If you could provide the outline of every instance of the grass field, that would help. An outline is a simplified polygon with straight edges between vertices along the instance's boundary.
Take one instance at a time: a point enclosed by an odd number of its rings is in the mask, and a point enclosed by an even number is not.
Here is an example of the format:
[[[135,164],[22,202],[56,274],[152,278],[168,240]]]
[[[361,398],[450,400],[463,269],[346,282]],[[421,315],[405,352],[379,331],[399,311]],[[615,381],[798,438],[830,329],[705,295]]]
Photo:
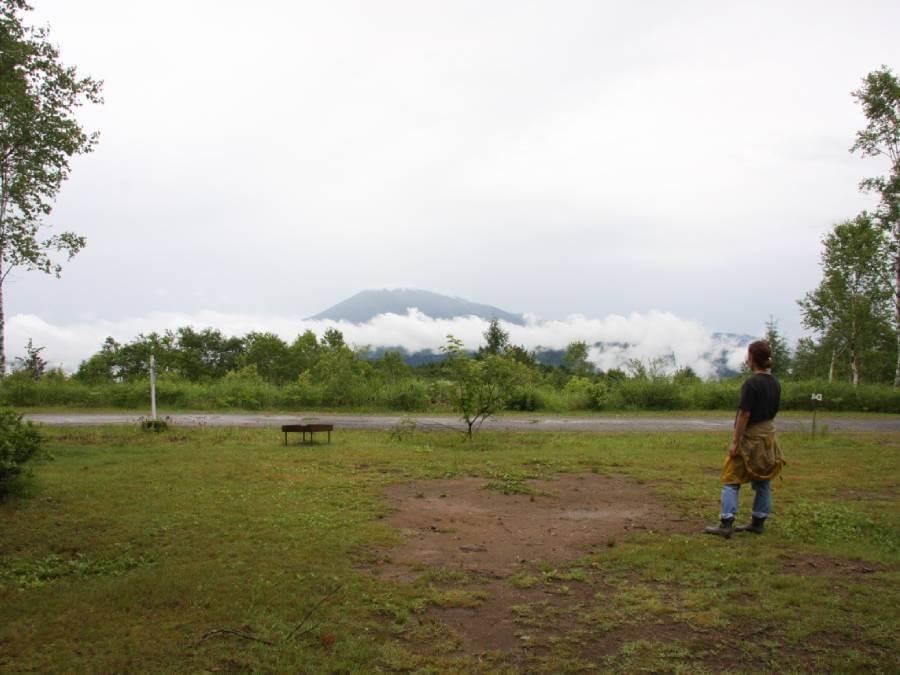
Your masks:
[[[725,434],[523,434],[482,432],[469,444],[457,434],[415,433],[398,438],[383,432],[335,432],[332,445],[283,447],[277,429],[175,428],[157,435],[125,427],[45,429],[54,460],[39,466],[0,503],[0,671],[308,671],[625,671],[899,671],[900,519],[897,469],[900,441],[895,434],[781,435],[789,466],[774,487],[775,511],[764,536],[740,535],[728,541],[692,532],[717,516],[718,469],[728,440]],[[477,477],[506,499],[528,494],[531,480],[557,478],[564,474],[625,476],[691,525],[681,534],[644,530],[589,548],[562,564],[536,560],[503,579],[485,579],[442,566],[413,567],[409,580],[389,581],[374,571],[403,535],[390,525],[391,506],[384,496],[390,486],[410,481]],[[491,652],[474,648],[443,620],[452,611],[474,617],[489,607],[510,612],[521,645]],[[498,587],[518,594],[516,604],[497,605]],[[749,494],[743,497],[741,520],[748,514]]]

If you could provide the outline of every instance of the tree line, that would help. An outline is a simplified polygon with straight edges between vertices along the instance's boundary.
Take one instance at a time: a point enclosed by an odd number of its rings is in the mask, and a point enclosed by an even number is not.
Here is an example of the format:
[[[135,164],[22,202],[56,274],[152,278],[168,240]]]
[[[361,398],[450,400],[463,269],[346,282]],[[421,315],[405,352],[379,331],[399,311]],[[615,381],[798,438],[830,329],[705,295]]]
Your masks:
[[[31,355],[17,360],[18,370],[0,381],[0,405],[140,408],[147,408],[150,353],[156,357],[159,376],[156,395],[163,409],[368,410],[458,412],[473,431],[485,417],[502,410],[551,412],[619,410],[734,409],[743,374],[721,380],[703,380],[687,365],[672,371],[669,362],[630,360],[621,367],[600,371],[590,359],[590,346],[582,341],[569,343],[559,364],[539,363],[534,352],[512,342],[500,323],[494,320],[487,328],[480,348],[467,350],[459,340],[449,335],[440,360],[411,367],[400,352],[388,351],[378,354],[348,345],[340,331],[331,328],[320,337],[308,330],[289,342],[271,333],[251,332],[241,338],[224,336],[219,330],[186,327],[160,334],[151,333],[122,344],[110,338],[71,375],[48,367],[39,348],[31,347]],[[784,383],[783,408],[809,410],[811,393],[824,393],[826,409],[900,412],[900,394],[890,383],[890,363],[885,367],[886,385],[800,379],[803,364],[789,348],[772,319],[764,335],[774,346],[777,373]]]

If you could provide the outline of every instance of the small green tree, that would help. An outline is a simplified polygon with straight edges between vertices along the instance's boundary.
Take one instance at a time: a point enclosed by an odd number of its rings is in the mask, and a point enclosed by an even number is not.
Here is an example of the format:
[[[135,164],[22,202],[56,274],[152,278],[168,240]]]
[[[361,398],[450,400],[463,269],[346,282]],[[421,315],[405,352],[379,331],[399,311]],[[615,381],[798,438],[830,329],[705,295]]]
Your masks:
[[[494,318],[490,322],[488,327],[483,334],[486,344],[478,350],[478,358],[488,355],[501,355],[505,353],[510,344],[509,333],[503,330],[498,319]]]
[[[798,339],[794,352],[792,367],[792,374],[795,379],[804,380],[825,378],[829,366],[823,357],[823,348],[810,336],[805,336]]]
[[[764,338],[769,344],[773,353],[773,362],[772,373],[778,377],[786,376],[791,372],[792,358],[790,349],[786,340],[779,330],[777,320],[771,316],[766,323],[766,329]]]
[[[497,354],[487,354],[479,359],[473,359],[464,348],[462,341],[448,334],[448,344],[442,348],[445,358],[443,365],[444,373],[452,385],[451,396],[451,403],[466,425],[466,437],[471,440],[475,431],[485,420],[501,410],[521,378],[521,364]]]
[[[342,332],[335,328],[329,328],[324,332],[322,340],[322,347],[333,351],[342,349],[346,346],[344,337]]]
[[[41,353],[45,348],[43,347],[34,347],[31,337],[29,338],[25,347],[26,353],[26,357],[16,357],[13,367],[15,371],[25,373],[36,382],[39,381],[46,371],[47,364],[46,360],[42,358]]]
[[[239,362],[242,366],[255,365],[260,376],[270,383],[283,384],[294,379],[299,375],[299,371],[293,372],[291,355],[289,346],[276,334],[269,332],[250,332],[243,338],[244,350]]]
[[[583,341],[576,341],[571,343],[567,346],[563,360],[564,367],[577,377],[586,377],[593,374],[595,370],[595,365],[588,360],[589,350],[587,343]]]
[[[53,254],[61,254],[70,260],[85,244],[85,239],[71,232],[63,232],[44,238],[39,234],[44,225],[41,220],[50,213],[56,196],[69,173],[69,162],[72,156],[92,151],[98,135],[85,133],[74,116],[75,110],[86,102],[101,103],[101,83],[89,77],[79,77],[75,68],[60,63],[58,48],[48,41],[48,29],[25,26],[22,14],[32,9],[24,0],[0,0],[0,376],[5,373],[6,355],[4,346],[5,328],[3,305],[3,284],[10,272],[17,267],[60,276],[61,266]]]
[[[306,330],[303,334],[299,335],[289,347],[290,358],[292,365],[292,371],[301,374],[311,369],[315,364],[318,358],[321,349],[317,337],[314,332],[310,330]]]
[[[536,365],[536,357],[534,351],[529,351],[524,345],[509,345],[506,349],[505,356],[527,367],[532,368]]]
[[[322,388],[324,404],[334,406],[358,406],[370,403],[374,393],[370,384],[373,379],[374,368],[370,363],[359,358],[353,350],[343,343],[343,337],[338,330],[331,334],[331,343],[336,346],[323,349],[310,371],[310,382]],[[324,336],[330,336],[327,331]],[[335,336],[341,336],[338,341]]]
[[[198,331],[189,325],[178,329],[174,335],[170,335],[168,345],[153,332],[144,340],[147,344],[147,355],[142,357],[142,362],[147,362],[151,351],[155,354],[160,368],[171,362],[180,375],[193,382],[218,379],[243,365],[240,361],[245,342],[235,337],[227,338],[217,329],[208,328]],[[163,355],[168,351],[172,351],[172,359],[166,359]]]
[[[382,376],[387,383],[394,384],[402,380],[408,379],[411,375],[411,370],[404,360],[399,351],[386,351],[381,358],[373,362],[373,366]]]
[[[87,359],[81,362],[74,376],[76,380],[91,384],[111,382],[118,378],[120,344],[109,335],[105,340],[100,350]]]

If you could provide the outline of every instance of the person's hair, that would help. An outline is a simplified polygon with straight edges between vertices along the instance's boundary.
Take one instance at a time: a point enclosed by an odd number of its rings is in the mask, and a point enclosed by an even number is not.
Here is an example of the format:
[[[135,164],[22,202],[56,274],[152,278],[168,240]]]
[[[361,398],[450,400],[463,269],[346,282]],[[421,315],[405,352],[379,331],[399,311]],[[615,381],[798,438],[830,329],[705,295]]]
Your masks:
[[[772,357],[773,353],[770,344],[764,340],[759,340],[751,343],[748,348],[751,359],[756,366],[761,369],[767,369],[772,367],[773,361]]]

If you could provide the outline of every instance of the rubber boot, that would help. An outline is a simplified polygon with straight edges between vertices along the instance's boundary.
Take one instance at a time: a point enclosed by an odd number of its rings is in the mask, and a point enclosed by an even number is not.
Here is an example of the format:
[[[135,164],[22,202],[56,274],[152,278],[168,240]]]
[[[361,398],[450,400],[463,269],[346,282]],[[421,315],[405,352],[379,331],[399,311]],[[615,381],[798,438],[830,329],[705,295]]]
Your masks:
[[[752,521],[748,524],[735,527],[734,530],[738,532],[751,532],[757,534],[762,534],[764,528],[765,518],[760,518],[752,515]]]
[[[721,519],[718,526],[705,527],[704,533],[721,536],[726,539],[730,539],[732,535],[732,531],[733,519]]]

